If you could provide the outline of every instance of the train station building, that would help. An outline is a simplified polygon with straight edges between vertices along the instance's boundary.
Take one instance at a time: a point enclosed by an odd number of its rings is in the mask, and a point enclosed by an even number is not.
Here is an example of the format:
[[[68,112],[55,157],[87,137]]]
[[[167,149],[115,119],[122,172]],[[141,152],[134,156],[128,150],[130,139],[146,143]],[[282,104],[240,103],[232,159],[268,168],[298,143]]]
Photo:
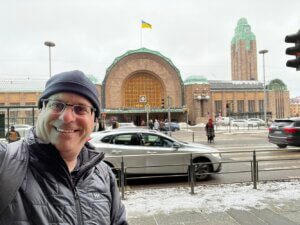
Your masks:
[[[219,116],[231,116],[237,118],[249,118],[253,117],[264,118],[264,103],[266,99],[266,110],[268,118],[282,118],[290,116],[290,105],[289,92],[285,84],[279,78],[267,83],[265,89],[263,83],[258,81],[257,70],[257,55],[255,35],[251,31],[246,19],[241,18],[238,22],[231,44],[231,80],[209,80],[202,74],[190,74],[184,81],[179,70],[171,59],[157,51],[144,48],[130,50],[115,58],[106,71],[103,81],[96,84],[101,94],[102,109],[101,118],[108,121],[114,119],[125,122],[134,122],[137,126],[148,119],[168,119],[169,115],[172,121],[185,122],[192,124],[204,123],[210,118],[214,119]],[[40,82],[28,80],[28,85],[24,83],[0,81],[0,106],[29,106],[35,104],[46,82]]]

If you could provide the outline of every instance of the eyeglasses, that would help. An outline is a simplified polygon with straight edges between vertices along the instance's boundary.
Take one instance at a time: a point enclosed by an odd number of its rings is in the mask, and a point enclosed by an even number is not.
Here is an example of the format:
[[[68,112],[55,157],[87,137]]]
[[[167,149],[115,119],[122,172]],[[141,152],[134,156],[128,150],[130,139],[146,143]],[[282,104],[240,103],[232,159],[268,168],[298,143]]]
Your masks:
[[[51,109],[56,113],[60,113],[64,111],[67,106],[72,107],[72,111],[77,115],[82,116],[90,114],[92,114],[92,112],[96,111],[96,109],[90,106],[84,105],[77,105],[67,104],[67,103],[56,100],[50,99],[41,99],[42,103],[43,101],[43,106],[45,106],[50,109]]]

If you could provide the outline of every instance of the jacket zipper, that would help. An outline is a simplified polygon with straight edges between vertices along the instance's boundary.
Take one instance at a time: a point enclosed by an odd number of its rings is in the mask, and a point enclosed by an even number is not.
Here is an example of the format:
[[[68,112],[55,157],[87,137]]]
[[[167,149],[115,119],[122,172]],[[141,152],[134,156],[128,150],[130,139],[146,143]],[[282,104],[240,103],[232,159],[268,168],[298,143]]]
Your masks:
[[[76,187],[73,187],[75,200],[75,204],[77,216],[78,225],[83,225],[82,214],[80,203],[80,201],[77,189]]]

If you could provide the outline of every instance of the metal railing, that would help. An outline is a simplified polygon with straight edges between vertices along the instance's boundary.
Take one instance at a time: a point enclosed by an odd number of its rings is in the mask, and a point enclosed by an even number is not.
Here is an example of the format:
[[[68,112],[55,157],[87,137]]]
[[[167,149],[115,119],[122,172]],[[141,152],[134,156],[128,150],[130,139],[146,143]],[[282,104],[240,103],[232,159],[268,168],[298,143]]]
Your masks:
[[[176,154],[176,155],[180,154],[184,157],[189,157],[189,161],[185,163],[181,164],[164,164],[156,165],[138,166],[134,166],[126,165],[126,157],[135,158],[137,162],[139,157],[143,157],[146,155],[118,156],[112,156],[106,158],[114,158],[120,160],[120,166],[113,169],[117,171],[116,173],[118,184],[121,191],[122,198],[125,199],[125,188],[127,184],[127,181],[134,179],[148,179],[168,177],[187,177],[187,183],[190,188],[190,193],[195,195],[195,187],[197,184],[197,175],[195,172],[195,167],[199,165],[203,165],[207,164],[212,165],[217,163],[207,162],[202,162],[198,163],[194,162],[193,154],[187,153],[171,153],[169,154],[163,154],[165,156],[170,156]],[[250,173],[250,181],[239,181],[242,182],[253,182],[253,188],[257,190],[258,182],[260,181],[264,181],[263,179],[259,180],[260,175],[265,172],[289,170],[300,170],[300,165],[299,167],[277,168],[267,169],[269,168],[260,168],[260,164],[264,162],[289,161],[296,161],[300,160],[300,156],[293,158],[286,157],[288,158],[272,159],[270,155],[270,159],[260,159],[257,155],[258,153],[269,152],[280,152],[285,150],[266,150],[258,151],[252,150],[254,151],[237,151],[215,152],[215,153],[221,153],[222,155],[229,154],[247,154],[251,153],[251,159],[247,160],[238,160],[234,161],[228,160],[223,160],[219,162],[224,166],[226,164],[235,164],[242,163],[248,165],[250,169],[241,169],[228,171],[214,172],[204,173],[201,175],[205,175],[205,174],[217,176],[223,174],[237,174]],[[187,172],[183,174],[144,175],[140,175],[132,177],[128,176],[128,169],[154,168],[173,167],[177,167],[179,166],[185,167]],[[277,179],[268,179],[268,181],[284,180],[284,178],[279,178]],[[156,154],[151,157],[161,157],[162,154],[156,156]],[[210,152],[212,153],[203,153],[203,155],[208,154],[213,154],[214,152]]]

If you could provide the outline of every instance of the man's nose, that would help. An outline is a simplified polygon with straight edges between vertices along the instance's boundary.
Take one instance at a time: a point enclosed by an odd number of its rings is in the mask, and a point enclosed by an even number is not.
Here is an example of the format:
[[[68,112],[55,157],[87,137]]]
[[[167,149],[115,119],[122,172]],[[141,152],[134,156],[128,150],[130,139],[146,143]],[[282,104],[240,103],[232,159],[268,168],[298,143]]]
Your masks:
[[[73,107],[71,106],[66,106],[64,110],[61,113],[59,118],[64,121],[67,122],[69,122],[75,120],[75,115],[73,109]]]

